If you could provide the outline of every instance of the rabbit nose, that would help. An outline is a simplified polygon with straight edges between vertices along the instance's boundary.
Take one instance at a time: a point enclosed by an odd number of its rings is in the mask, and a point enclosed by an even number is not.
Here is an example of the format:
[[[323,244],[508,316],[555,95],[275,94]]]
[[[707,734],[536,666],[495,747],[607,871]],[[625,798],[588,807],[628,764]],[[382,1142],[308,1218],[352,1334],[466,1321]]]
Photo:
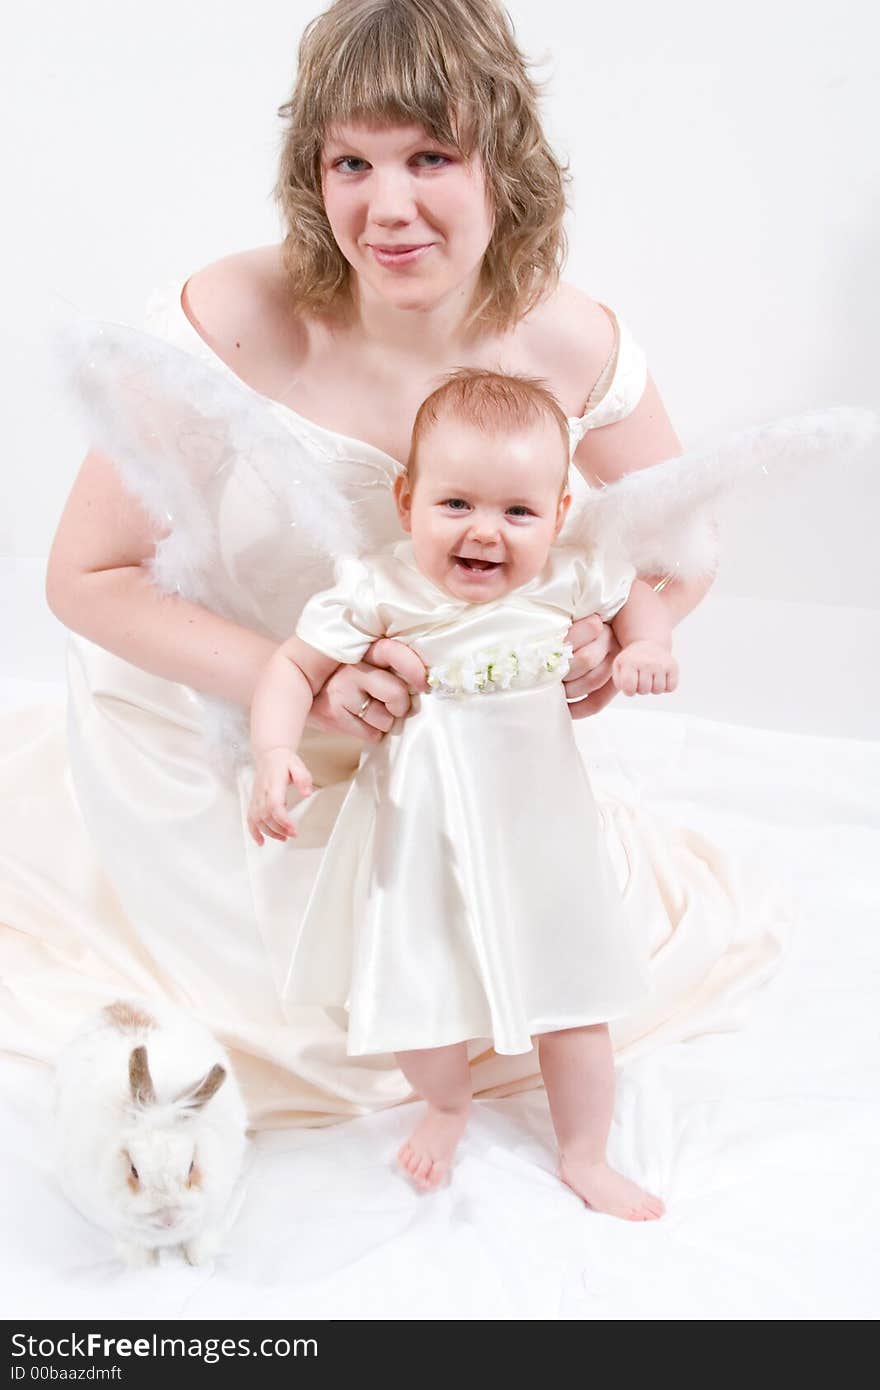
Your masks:
[[[158,1224],[166,1228],[170,1228],[179,1223],[180,1218],[180,1214],[178,1210],[173,1208],[167,1208],[156,1212],[153,1219]]]

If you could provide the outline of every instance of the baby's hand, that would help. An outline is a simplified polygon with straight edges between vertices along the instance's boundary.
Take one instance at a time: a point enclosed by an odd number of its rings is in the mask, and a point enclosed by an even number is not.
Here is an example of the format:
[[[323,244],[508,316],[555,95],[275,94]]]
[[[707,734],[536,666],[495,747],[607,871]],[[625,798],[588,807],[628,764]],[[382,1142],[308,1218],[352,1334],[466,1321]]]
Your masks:
[[[678,663],[668,648],[657,642],[649,640],[640,640],[631,643],[622,649],[612,663],[611,673],[614,686],[626,695],[672,692],[676,688],[678,680]]]
[[[298,833],[286,807],[286,789],[291,782],[303,796],[311,795],[314,789],[312,779],[308,769],[293,749],[278,746],[257,755],[255,774],[247,817],[248,828],[257,845],[263,845],[265,835],[283,841]]]

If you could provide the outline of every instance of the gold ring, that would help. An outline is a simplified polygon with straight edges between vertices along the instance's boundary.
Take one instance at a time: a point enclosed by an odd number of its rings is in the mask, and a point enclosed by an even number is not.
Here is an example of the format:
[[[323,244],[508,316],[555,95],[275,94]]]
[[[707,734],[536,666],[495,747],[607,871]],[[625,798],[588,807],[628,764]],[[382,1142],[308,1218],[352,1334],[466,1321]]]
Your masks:
[[[357,717],[362,717],[364,713],[371,701],[371,696],[367,696],[364,700],[357,713]]]

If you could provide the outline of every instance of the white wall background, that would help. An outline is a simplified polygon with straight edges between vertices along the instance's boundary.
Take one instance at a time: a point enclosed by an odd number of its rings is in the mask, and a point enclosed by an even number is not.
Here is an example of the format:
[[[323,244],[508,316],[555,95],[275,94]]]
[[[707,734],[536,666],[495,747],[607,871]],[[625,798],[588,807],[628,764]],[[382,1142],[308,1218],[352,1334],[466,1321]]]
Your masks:
[[[723,6],[692,0],[577,7],[562,0],[510,0],[520,42],[545,80],[547,131],[574,173],[568,277],[619,310],[648,351],[651,367],[685,445],[700,444],[727,430],[822,404],[880,404],[878,379],[878,17],[869,0],[762,0]],[[52,326],[72,312],[138,319],[150,287],[233,250],[277,239],[278,224],[270,196],[279,132],[275,111],[292,85],[298,34],[320,5],[290,0],[138,5],[98,0],[17,8],[7,27],[0,98],[6,186],[4,307],[0,335],[6,383],[0,556],[44,557],[81,454],[66,413],[52,399],[46,362]],[[872,691],[880,626],[880,576],[875,539],[880,502],[876,454],[805,479],[789,497],[738,515],[727,525],[724,567],[709,598],[681,629],[682,689],[664,705],[720,717],[848,734],[880,734]],[[44,676],[57,659],[54,648],[25,673]],[[3,669],[25,660],[13,639]],[[11,635],[30,622],[6,609]]]

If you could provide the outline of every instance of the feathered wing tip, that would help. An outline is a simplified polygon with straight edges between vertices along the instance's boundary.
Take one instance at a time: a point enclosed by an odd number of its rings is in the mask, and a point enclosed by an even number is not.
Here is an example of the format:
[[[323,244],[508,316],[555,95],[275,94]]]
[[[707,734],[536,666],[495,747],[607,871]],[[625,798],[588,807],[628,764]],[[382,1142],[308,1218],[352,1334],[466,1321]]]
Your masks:
[[[297,445],[264,396],[220,369],[151,335],[120,324],[85,320],[66,326],[56,337],[56,369],[92,444],[112,459],[125,485],[167,535],[159,543],[151,566],[156,585],[219,609],[218,586],[212,582],[212,568],[221,562],[215,514],[230,469],[248,473],[255,484],[252,495],[263,497],[268,510],[291,514],[313,548],[328,558],[363,547],[351,507],[325,469]]]
[[[202,696],[201,730],[205,751],[220,773],[233,780],[239,771],[251,762],[249,722],[247,711],[242,707],[219,697]]]
[[[831,459],[843,460],[867,448],[880,434],[880,421],[875,413],[864,408],[836,407],[779,419],[732,434],[713,447],[691,452],[634,472],[589,493],[563,533],[563,541],[590,551],[612,546],[627,556],[641,574],[674,573],[684,580],[717,569],[717,540],[712,516],[729,496],[743,491],[758,478],[787,478],[790,472]]]
[[[251,606],[252,598],[228,572],[217,524],[231,477],[246,490],[250,505],[266,507],[268,533],[279,526],[297,525],[297,556],[320,571],[340,553],[362,551],[363,541],[350,501],[336,488],[331,471],[291,434],[266,398],[222,370],[151,335],[122,325],[85,319],[65,326],[55,337],[56,384],[72,404],[90,444],[111,458],[127,490],[136,497],[163,533],[148,564],[154,584],[165,593],[177,593],[247,626],[260,625]],[[206,752],[220,773],[232,776],[249,761],[249,725],[244,710],[219,698],[199,694],[200,720]]]

